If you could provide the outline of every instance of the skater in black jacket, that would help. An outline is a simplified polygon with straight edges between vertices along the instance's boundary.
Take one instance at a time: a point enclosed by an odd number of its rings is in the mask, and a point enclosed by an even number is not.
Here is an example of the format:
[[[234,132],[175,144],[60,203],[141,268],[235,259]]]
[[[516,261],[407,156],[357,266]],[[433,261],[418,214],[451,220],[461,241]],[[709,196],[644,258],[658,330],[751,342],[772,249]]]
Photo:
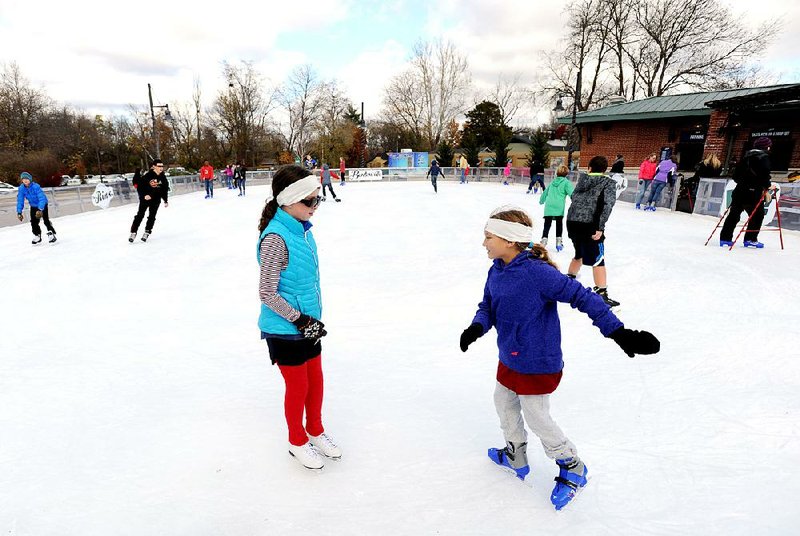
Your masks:
[[[436,160],[433,160],[429,169],[425,177],[430,177],[431,182],[436,194],[438,192],[437,185],[437,178],[441,175],[444,179],[444,175]]]
[[[748,215],[752,214],[744,236],[744,247],[761,249],[765,245],[758,241],[758,235],[764,218],[763,203],[767,192],[775,189],[771,182],[771,169],[769,153],[772,143],[769,137],[760,137],[753,142],[753,149],[747,152],[744,157],[736,166],[733,176],[736,186],[733,191],[729,213],[723,225],[720,236],[720,246],[733,246],[733,233],[743,210]]]
[[[147,210],[148,216],[145,226],[145,231],[141,238],[143,242],[147,241],[152,231],[158,209],[163,198],[165,208],[168,207],[168,199],[169,185],[164,173],[164,164],[159,158],[152,162],[151,168],[144,176],[138,179],[134,177],[133,183],[137,190],[139,198],[139,206],[131,227],[129,239],[131,243],[135,240],[138,230]]]

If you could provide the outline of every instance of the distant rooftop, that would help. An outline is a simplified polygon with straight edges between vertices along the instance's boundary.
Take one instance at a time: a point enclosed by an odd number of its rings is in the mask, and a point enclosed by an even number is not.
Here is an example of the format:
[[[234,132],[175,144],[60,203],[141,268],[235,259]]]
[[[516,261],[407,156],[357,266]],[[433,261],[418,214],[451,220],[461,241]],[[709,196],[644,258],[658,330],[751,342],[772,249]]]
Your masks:
[[[783,84],[763,87],[692,93],[654,97],[623,103],[610,105],[600,108],[578,113],[576,119],[577,124],[629,120],[640,120],[658,118],[696,116],[709,116],[712,111],[711,103],[716,107],[730,99],[735,99],[759,94],[772,92],[782,94],[800,88],[800,84]],[[571,114],[559,118],[559,123],[567,124],[571,123]]]

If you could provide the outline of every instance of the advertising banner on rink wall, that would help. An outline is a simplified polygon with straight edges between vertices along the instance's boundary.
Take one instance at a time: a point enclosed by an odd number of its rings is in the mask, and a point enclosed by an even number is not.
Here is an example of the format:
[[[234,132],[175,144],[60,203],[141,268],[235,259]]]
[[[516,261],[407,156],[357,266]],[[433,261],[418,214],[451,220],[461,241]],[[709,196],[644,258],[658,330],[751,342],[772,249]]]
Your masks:
[[[105,209],[109,207],[115,195],[114,190],[109,186],[103,183],[98,183],[92,195],[91,199],[93,205]]]
[[[383,173],[381,169],[347,169],[347,181],[375,181],[383,179]]]

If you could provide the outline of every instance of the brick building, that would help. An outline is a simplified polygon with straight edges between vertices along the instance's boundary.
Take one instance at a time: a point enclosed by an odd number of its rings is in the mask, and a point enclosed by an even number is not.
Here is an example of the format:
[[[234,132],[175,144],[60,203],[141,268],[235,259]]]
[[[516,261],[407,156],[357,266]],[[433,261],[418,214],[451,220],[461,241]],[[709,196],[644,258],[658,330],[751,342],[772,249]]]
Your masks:
[[[756,88],[728,90],[655,97],[607,106],[577,114],[576,121],[581,133],[581,149],[580,166],[585,168],[593,155],[606,155],[611,162],[617,154],[623,154],[628,169],[633,172],[650,153],[675,154],[679,160],[679,170],[691,170],[707,154],[715,154],[723,163],[723,174],[750,148],[754,139],[762,135],[772,138],[771,162],[775,178],[785,177],[787,172],[800,168],[800,84],[785,84]],[[560,118],[561,123],[570,124],[571,116]]]

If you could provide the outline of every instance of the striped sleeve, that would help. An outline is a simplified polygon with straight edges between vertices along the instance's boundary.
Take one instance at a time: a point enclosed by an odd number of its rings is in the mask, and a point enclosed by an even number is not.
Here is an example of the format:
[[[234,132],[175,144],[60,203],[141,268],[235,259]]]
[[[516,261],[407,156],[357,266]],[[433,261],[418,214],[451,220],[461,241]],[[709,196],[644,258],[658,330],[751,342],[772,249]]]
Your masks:
[[[295,320],[300,316],[300,312],[293,308],[277,291],[281,271],[288,267],[288,251],[282,238],[276,234],[268,234],[262,241],[260,249],[260,269],[259,294],[261,302],[282,317],[291,322]]]

